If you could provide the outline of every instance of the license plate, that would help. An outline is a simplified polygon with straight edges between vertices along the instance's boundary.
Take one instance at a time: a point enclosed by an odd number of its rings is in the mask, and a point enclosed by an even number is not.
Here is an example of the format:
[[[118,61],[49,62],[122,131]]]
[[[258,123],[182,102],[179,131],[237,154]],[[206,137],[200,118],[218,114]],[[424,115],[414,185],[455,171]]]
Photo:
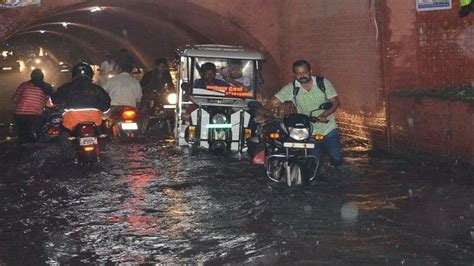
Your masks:
[[[121,123],[121,126],[122,130],[138,130],[138,126],[137,123]]]
[[[289,142],[285,142],[283,145],[284,147],[289,148],[306,149],[312,149],[316,146],[315,145],[314,143],[307,143]]]
[[[85,138],[80,138],[79,140],[80,146],[83,146],[94,145],[98,143],[98,141],[96,137],[83,137]]]

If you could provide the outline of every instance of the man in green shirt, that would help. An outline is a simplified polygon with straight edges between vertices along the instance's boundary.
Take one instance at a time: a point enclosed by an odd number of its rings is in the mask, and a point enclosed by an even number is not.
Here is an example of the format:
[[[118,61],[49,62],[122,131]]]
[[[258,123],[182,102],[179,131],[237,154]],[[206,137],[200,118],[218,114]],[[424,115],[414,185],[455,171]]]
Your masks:
[[[315,143],[315,149],[309,153],[320,157],[324,148],[329,155],[331,164],[338,167],[342,162],[342,155],[340,141],[340,137],[338,131],[334,113],[339,106],[339,100],[335,89],[330,81],[326,79],[322,79],[323,85],[318,86],[316,77],[312,75],[310,64],[305,60],[298,60],[293,65],[294,82],[291,82],[282,88],[265,106],[268,109],[274,109],[278,107],[282,107],[292,112],[296,112],[309,115],[312,110],[316,109],[323,103],[329,101],[334,104],[330,109],[317,111],[312,114],[318,117],[318,122],[313,123],[313,135],[310,139]],[[316,141],[314,136],[325,136],[322,140]],[[299,87],[298,94],[294,95],[294,87]]]
[[[468,15],[469,15],[472,10],[472,0],[460,0],[460,5],[461,7],[458,13],[460,17],[464,17]]]

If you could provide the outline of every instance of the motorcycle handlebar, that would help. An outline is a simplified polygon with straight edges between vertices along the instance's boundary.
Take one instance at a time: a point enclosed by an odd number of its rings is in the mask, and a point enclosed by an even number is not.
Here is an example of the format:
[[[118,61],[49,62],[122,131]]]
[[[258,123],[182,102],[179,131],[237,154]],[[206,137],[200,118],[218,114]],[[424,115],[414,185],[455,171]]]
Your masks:
[[[318,118],[313,116],[312,117],[311,115],[310,120],[312,123],[318,123],[316,122],[323,123],[328,123],[329,121],[328,120],[324,122],[320,122]]]

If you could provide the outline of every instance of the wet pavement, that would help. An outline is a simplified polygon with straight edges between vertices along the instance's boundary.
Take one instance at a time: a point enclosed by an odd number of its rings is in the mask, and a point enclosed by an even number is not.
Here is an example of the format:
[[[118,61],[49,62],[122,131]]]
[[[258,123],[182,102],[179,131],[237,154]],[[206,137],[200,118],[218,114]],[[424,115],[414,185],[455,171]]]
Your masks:
[[[0,161],[0,265],[106,263],[183,263],[227,264],[242,263],[268,265],[281,264],[338,265],[474,265],[474,192],[472,172],[462,167],[438,167],[431,163],[415,163],[368,152],[363,146],[346,145],[346,164],[339,168],[325,167],[321,179],[305,189],[274,184],[266,178],[263,169],[249,164],[247,158],[239,159],[237,155],[215,156],[199,150],[179,149],[168,143],[157,140],[141,140],[135,143],[109,144],[99,165],[94,167],[76,166],[62,160],[55,145],[37,144],[18,147],[10,143],[1,144]]]

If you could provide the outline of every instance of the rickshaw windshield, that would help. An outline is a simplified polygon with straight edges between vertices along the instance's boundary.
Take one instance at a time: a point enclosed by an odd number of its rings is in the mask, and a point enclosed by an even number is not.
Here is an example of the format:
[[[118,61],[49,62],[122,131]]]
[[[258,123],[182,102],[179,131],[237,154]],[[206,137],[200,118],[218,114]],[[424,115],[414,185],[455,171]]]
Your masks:
[[[255,74],[255,64],[254,60],[240,59],[230,59],[210,58],[194,57],[193,76],[194,77],[193,84],[192,95],[240,98],[254,98],[256,89]]]

